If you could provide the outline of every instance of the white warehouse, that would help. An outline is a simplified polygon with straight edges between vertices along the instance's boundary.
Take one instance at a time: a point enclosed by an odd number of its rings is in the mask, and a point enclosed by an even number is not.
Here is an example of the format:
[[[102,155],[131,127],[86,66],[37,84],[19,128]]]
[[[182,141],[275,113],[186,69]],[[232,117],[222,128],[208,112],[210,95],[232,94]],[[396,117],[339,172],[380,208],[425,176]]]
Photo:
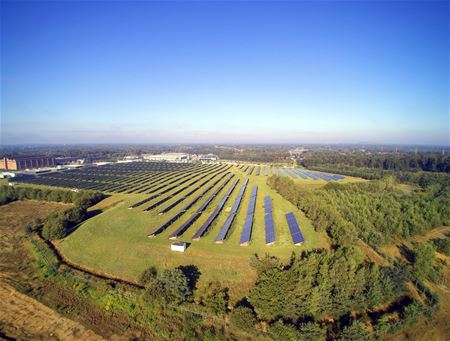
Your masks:
[[[189,155],[184,153],[165,153],[161,154],[143,154],[142,157],[144,160],[157,161],[181,162],[185,162],[189,160]]]

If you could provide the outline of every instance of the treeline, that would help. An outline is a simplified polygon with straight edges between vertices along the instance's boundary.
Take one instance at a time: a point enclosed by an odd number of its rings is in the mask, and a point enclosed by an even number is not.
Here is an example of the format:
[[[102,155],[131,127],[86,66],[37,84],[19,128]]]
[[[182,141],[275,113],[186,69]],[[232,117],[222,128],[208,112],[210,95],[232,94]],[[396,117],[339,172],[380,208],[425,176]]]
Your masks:
[[[86,191],[88,190],[77,191],[54,189],[20,186],[0,186],[0,205],[8,203],[17,200],[36,200],[71,203],[75,206],[63,212],[50,213],[44,221],[36,221],[36,229],[43,225],[42,232],[43,237],[50,240],[62,238],[69,234],[73,227],[82,222],[87,216],[87,208],[97,203],[105,197],[103,193],[96,191]]]
[[[336,173],[355,177],[359,177],[371,180],[380,179],[387,177],[395,177],[399,182],[417,185],[424,188],[437,184],[442,185],[450,184],[450,173],[427,172],[421,171],[408,171],[386,170],[373,168],[349,166],[333,165],[324,165],[322,166],[313,166],[309,169],[325,172]]]
[[[282,264],[277,258],[266,255],[266,258],[253,257],[252,264],[258,272],[258,278],[248,297],[249,302],[256,313],[257,320],[267,322],[270,336],[275,340],[371,340],[399,330],[404,327],[415,323],[426,314],[431,315],[434,309],[420,302],[405,298],[405,285],[406,278],[402,270],[395,267],[381,267],[365,261],[362,253],[355,247],[340,247],[334,250],[325,250],[303,253],[292,258],[289,264]],[[392,307],[384,311],[378,308],[383,305]],[[371,310],[376,310],[377,314],[373,316],[368,315]]]
[[[450,174],[450,156],[436,153],[422,153],[418,154],[412,153],[366,153],[360,152],[340,153],[328,151],[317,151],[307,155],[301,160],[301,164],[307,168],[325,166],[363,168],[389,170],[404,171],[446,172]]]
[[[395,179],[389,178],[362,183],[341,184],[335,183],[330,183],[320,189],[306,189],[297,185],[288,177],[273,176],[268,179],[268,185],[304,212],[318,231],[326,231],[336,245],[351,245],[357,237],[374,247],[390,242],[395,238],[407,238],[414,235],[423,233],[435,227],[447,224],[450,217],[450,188],[446,186],[433,186],[426,190],[407,193],[398,189]]]

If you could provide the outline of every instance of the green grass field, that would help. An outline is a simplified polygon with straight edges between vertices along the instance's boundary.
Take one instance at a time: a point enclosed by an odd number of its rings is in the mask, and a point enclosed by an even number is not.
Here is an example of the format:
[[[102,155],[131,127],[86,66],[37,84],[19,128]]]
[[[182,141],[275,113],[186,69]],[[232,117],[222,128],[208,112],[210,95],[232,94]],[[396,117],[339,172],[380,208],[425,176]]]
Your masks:
[[[266,253],[288,260],[292,252],[300,252],[308,249],[328,247],[327,235],[315,232],[310,222],[299,210],[268,187],[266,183],[267,177],[263,176],[247,175],[236,167],[232,167],[230,171],[242,180],[247,176],[250,180],[236,218],[224,244],[215,244],[214,241],[238,193],[242,181],[237,185],[221,213],[205,236],[198,241],[192,241],[192,236],[216,207],[230,185],[232,181],[218,194],[198,220],[178,240],[191,243],[185,253],[178,253],[170,250],[170,245],[173,241],[168,239],[169,235],[189,218],[215,189],[211,190],[177,221],[162,233],[153,238],[148,238],[147,234],[177,212],[193,198],[203,191],[203,188],[165,214],[159,215],[158,211],[190,190],[185,190],[154,210],[147,212],[142,209],[161,198],[156,199],[134,209],[127,209],[132,204],[149,196],[146,194],[114,194],[108,200],[121,201],[85,222],[72,234],[56,244],[63,255],[70,261],[96,271],[134,281],[145,268],[152,265],[160,269],[175,267],[181,265],[192,265],[197,266],[201,274],[197,287],[202,288],[212,281],[219,281],[230,288],[230,296],[233,302],[242,298],[253,284],[256,274],[249,265],[249,259],[252,254],[257,253],[262,256]],[[247,210],[251,188],[258,184],[258,191],[251,242],[249,246],[240,246],[239,241]],[[263,204],[264,195],[270,195],[272,200],[276,237],[276,243],[268,247],[265,243],[264,211]],[[305,244],[294,247],[284,214],[293,211],[305,236]],[[305,180],[298,178],[295,182],[307,186],[322,186],[326,182],[322,180]],[[347,178],[341,182],[357,181],[357,179]]]

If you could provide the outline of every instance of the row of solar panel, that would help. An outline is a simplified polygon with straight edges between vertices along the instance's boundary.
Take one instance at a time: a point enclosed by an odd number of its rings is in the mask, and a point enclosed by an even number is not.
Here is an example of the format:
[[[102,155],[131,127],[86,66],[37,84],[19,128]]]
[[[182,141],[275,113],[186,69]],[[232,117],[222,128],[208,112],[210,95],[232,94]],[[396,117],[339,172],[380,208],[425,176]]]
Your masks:
[[[217,195],[228,183],[234,176],[235,175],[232,175],[222,183],[208,198],[197,210],[192,216],[175,231],[170,235],[169,239],[174,239],[178,237],[184,233],[201,215],[203,212],[209,205]]]
[[[195,198],[189,203],[180,211],[170,218],[164,223],[160,226],[154,230],[147,236],[152,237],[153,237],[163,231],[179,218],[199,200],[210,190],[225,177],[228,173],[228,172],[225,174],[208,187],[199,195]]]
[[[221,200],[216,208],[194,235],[192,239],[197,240],[203,236],[205,232],[206,232],[222,210],[226,202],[231,195],[239,181],[239,179],[236,179]]]
[[[246,245],[248,244],[250,240],[253,222],[253,218],[255,209],[257,192],[258,187],[255,185],[252,190],[248,207],[247,214],[242,233],[240,241],[240,245]]]
[[[179,189],[167,196],[156,202],[144,209],[144,211],[149,211],[155,208],[168,201],[172,198],[203,179],[206,175],[207,176],[211,174],[211,172],[209,172],[204,174],[204,176],[202,176],[190,183],[184,186],[179,188]],[[159,193],[158,197],[159,196],[166,193],[183,184],[190,180],[191,179],[186,180]],[[211,177],[208,181],[224,171],[215,171],[216,174]],[[195,188],[194,192],[204,185],[207,181],[205,182]],[[184,196],[183,199],[193,193],[192,190],[191,192]],[[178,200],[179,203],[183,200]]]
[[[163,193],[159,193],[153,195],[134,204],[128,207],[129,209],[135,208],[144,204],[158,197],[158,196]],[[212,173],[217,172],[217,169],[214,169],[211,171],[204,174],[207,175]],[[197,171],[193,177],[198,176],[199,173]],[[169,183],[166,183],[166,184],[161,187],[163,187],[169,185]],[[225,171],[225,169],[220,169],[219,174],[220,172],[221,171]],[[183,181],[185,182],[190,180],[190,178]],[[156,189],[151,192],[152,193],[153,193],[157,190]]]
[[[274,243],[275,241],[275,233],[273,216],[271,200],[270,196],[267,195],[264,199],[265,219],[265,234],[266,244],[269,245]]]
[[[242,185],[237,197],[235,200],[230,212],[216,239],[216,243],[222,243],[225,239],[230,228],[236,215],[246,188],[247,185],[249,181],[247,178]]]

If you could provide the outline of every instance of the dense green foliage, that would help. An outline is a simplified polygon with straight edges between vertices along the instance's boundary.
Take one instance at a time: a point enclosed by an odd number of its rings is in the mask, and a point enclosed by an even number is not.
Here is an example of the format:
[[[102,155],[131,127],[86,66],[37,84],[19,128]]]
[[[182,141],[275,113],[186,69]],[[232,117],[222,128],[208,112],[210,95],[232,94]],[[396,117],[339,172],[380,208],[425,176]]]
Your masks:
[[[292,324],[284,323],[281,319],[270,325],[269,332],[274,340],[299,341],[310,341],[325,340],[325,330],[321,327],[319,323],[311,322],[305,323],[301,323],[298,328]]]
[[[312,190],[300,187],[287,177],[273,176],[268,179],[268,184],[285,198],[304,211],[308,218],[312,220],[316,229],[320,231],[327,231],[336,244],[343,245],[350,245],[357,236],[374,247],[391,241],[397,237],[407,238],[413,235],[420,234],[440,225],[445,225],[450,217],[450,187],[435,185],[426,190],[407,193],[399,189],[394,179],[390,178],[362,183],[352,183],[346,184],[330,183],[322,188]]]
[[[416,276],[421,279],[428,279],[434,282],[441,278],[442,274],[442,266],[439,264],[437,264],[435,254],[436,250],[434,246],[430,243],[419,243],[414,246],[413,252],[413,271]]]
[[[259,317],[265,320],[272,320],[280,318],[296,321],[303,318],[312,317],[319,319],[329,316],[339,317],[351,311],[356,311],[376,306],[391,301],[398,293],[398,287],[391,277],[389,271],[374,264],[364,263],[364,257],[354,248],[344,248],[316,253],[305,253],[299,258],[294,259],[291,265],[284,268],[276,267],[267,269],[260,274],[254,287],[249,294],[249,300]]]
[[[257,322],[256,318],[253,312],[250,308],[243,306],[239,306],[232,310],[230,317],[230,319],[234,326],[246,331],[253,331]]]
[[[143,296],[145,302],[153,304],[172,304],[170,303],[179,304],[190,299],[192,295],[192,290],[189,285],[189,280],[180,268],[176,268],[174,269],[167,269],[157,276],[156,280],[147,288]]]
[[[227,312],[229,299],[228,292],[228,288],[223,288],[219,282],[211,282],[208,287],[206,294],[202,297],[202,301],[203,305],[207,307],[211,311],[216,314],[222,314]]]
[[[42,229],[42,236],[46,239],[52,240],[64,238],[71,230],[75,226],[80,223],[86,218],[87,214],[85,207],[76,206],[63,212],[55,213],[48,215]]]
[[[447,238],[433,240],[433,243],[436,248],[437,251],[446,255],[450,255],[450,236],[445,237]]]
[[[422,153],[418,154],[414,153],[374,153],[358,152],[338,153],[334,151],[315,151],[303,158],[300,162],[306,167],[312,167],[330,165],[337,167],[347,167],[380,169],[385,170],[408,171],[445,172],[450,173],[450,156],[437,153]]]
[[[101,200],[105,197],[101,192],[84,190],[80,191],[76,191],[48,188],[42,188],[22,186],[0,186],[0,204],[4,204],[16,200],[38,200],[59,202],[68,203],[72,203],[79,207],[88,208]]]

